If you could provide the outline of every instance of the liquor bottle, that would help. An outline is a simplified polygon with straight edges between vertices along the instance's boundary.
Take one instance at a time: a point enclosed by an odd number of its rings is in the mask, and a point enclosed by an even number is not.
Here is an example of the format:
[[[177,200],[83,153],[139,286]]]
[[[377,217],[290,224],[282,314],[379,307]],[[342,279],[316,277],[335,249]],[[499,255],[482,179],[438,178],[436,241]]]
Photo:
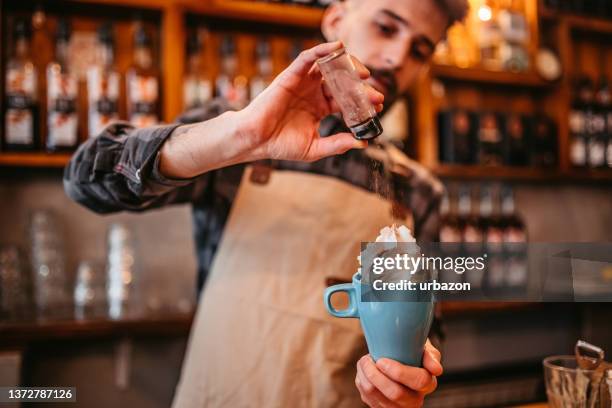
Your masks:
[[[600,102],[600,106],[604,113],[606,125],[605,136],[606,134],[606,165],[608,168],[612,168],[612,99],[608,81],[604,76],[602,76],[601,83],[598,94],[598,98]]]
[[[151,38],[142,24],[138,24],[134,36],[134,60],[133,64],[128,71],[126,76],[127,88],[127,101],[129,121],[136,127],[141,127],[152,126],[158,122],[158,99],[159,75],[154,64],[151,46]]]
[[[475,131],[475,120],[472,113],[462,109],[451,109],[453,110],[441,111],[438,115],[438,122],[440,146],[440,158],[442,162],[451,163],[470,164],[474,163],[474,155],[476,138]]]
[[[461,251],[462,233],[460,220],[456,213],[451,207],[450,192],[446,188],[440,206],[440,243],[444,244],[440,246],[440,255],[454,257],[461,256]],[[457,273],[452,268],[448,269],[443,267],[439,272],[441,281],[446,282],[462,282],[462,275]]]
[[[530,161],[533,166],[550,167],[556,165],[557,161],[557,132],[555,124],[551,118],[541,114],[537,114],[529,118],[529,137],[531,148],[531,156]]]
[[[484,165],[498,165],[503,163],[503,159],[504,141],[501,129],[499,117],[497,114],[490,112],[485,112],[480,115],[477,135],[478,145],[478,163]]]
[[[576,167],[584,167],[588,163],[587,156],[587,123],[590,119],[589,105],[593,97],[592,84],[588,78],[583,78],[578,80],[575,87],[573,101],[570,108],[569,122],[570,136],[570,160],[572,165]]]
[[[59,20],[56,37],[55,60],[49,63],[47,70],[47,86],[48,134],[46,144],[48,150],[63,150],[76,148],[78,141],[78,115],[76,110],[78,91],[78,80],[76,74],[72,71],[69,61],[68,51],[71,34],[71,25],[66,19]]]
[[[484,235],[480,221],[478,201],[472,198],[472,189],[468,186],[463,186],[459,188],[458,199],[458,211],[461,222],[463,250],[466,257],[477,257],[482,256]],[[464,274],[465,281],[470,283],[474,288],[481,288],[484,276],[484,271],[471,270]]]
[[[498,19],[498,8],[493,0],[485,0],[479,8],[477,12],[478,19],[477,36],[478,47],[480,51],[480,61],[483,67],[490,70],[500,70],[502,67],[502,61],[500,52],[500,48],[502,44],[502,34]]]
[[[445,243],[460,243],[462,240],[462,232],[460,219],[451,207],[449,190],[445,190],[440,207],[440,242]]]
[[[506,0],[498,14],[497,18],[501,33],[502,39],[499,52],[502,65],[504,70],[517,72],[529,70],[529,56],[527,48],[529,41],[529,30],[526,17],[524,0]]]
[[[503,229],[503,234],[504,256],[506,268],[505,279],[507,285],[514,288],[525,287],[527,283],[527,232],[525,224],[523,220],[517,213],[515,207],[514,194],[512,190],[509,186],[504,186],[501,191],[501,225]]]
[[[505,162],[510,165],[522,166],[527,164],[527,133],[524,116],[516,113],[510,113],[506,115],[504,122],[504,131],[506,143],[505,156]]]
[[[31,28],[28,21],[24,19],[16,21],[13,30],[13,37],[14,45],[12,54],[7,63],[6,70],[5,85],[6,103],[4,131],[4,147],[8,150],[32,150],[38,147],[38,127],[39,115],[37,80],[37,72],[30,54]]]
[[[206,64],[203,63],[202,55],[204,46],[203,41],[204,32],[200,30],[191,32],[188,38],[187,49],[188,62],[187,67],[187,72],[184,83],[184,108],[187,110],[203,106],[207,102],[211,99],[213,91],[211,82],[207,74]]]
[[[592,109],[592,113],[590,131],[588,142],[588,152],[589,166],[593,168],[603,167],[607,165],[606,155],[607,145],[608,144],[606,131],[607,126],[606,119],[609,103],[610,105],[610,93],[606,79],[603,76],[595,96],[595,103]]]
[[[260,38],[256,45],[255,54],[257,73],[250,81],[250,99],[252,100],[264,90],[272,81],[272,73],[273,67],[271,55],[271,49],[269,41],[265,38]]]
[[[248,82],[245,76],[237,74],[237,64],[236,45],[233,37],[229,36],[225,36],[222,41],[220,49],[221,57],[221,74],[217,77],[215,85],[217,96],[224,98],[233,109],[240,109],[247,105],[248,99]]]
[[[488,185],[481,185],[480,192],[479,227],[482,234],[482,238],[484,243],[483,248],[485,254],[487,254],[487,261],[485,271],[487,289],[498,289],[503,286],[504,279],[503,240],[503,234],[499,217],[494,211],[492,187]]]
[[[97,137],[107,125],[114,121],[119,120],[118,106],[119,98],[120,77],[114,66],[114,43],[113,28],[111,24],[105,24],[100,26],[97,33],[98,41],[97,47],[98,59],[97,64],[90,67],[87,71],[88,115],[88,133],[89,137]]]

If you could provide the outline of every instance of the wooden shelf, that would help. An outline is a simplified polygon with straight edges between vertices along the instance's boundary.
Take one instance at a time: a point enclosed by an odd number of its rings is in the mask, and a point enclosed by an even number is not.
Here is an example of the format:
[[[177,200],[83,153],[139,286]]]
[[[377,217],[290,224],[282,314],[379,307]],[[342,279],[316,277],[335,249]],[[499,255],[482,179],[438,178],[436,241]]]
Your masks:
[[[569,27],[570,28],[604,34],[612,34],[612,19],[604,19],[591,16],[582,15],[559,12],[544,7],[539,9],[539,17],[542,19],[552,21],[566,21]]]
[[[60,168],[65,166],[70,159],[71,155],[70,153],[55,153],[33,152],[14,152],[0,152],[0,166],[11,167],[29,167],[52,168]]]
[[[576,15],[568,15],[564,18],[566,18],[570,28],[576,29],[584,31],[589,31],[597,33],[612,34],[612,20]]]
[[[155,316],[139,318],[116,320],[101,319],[77,321],[72,320],[58,321],[42,321],[19,323],[0,323],[0,345],[11,345],[52,340],[59,340],[64,339],[71,340],[85,338],[106,338],[144,336],[151,335],[159,336],[164,335],[188,335],[193,318],[193,314],[177,314],[173,315]]]
[[[442,178],[463,179],[484,179],[507,180],[532,181],[538,181],[577,182],[582,181],[605,182],[612,182],[612,170],[606,169],[573,169],[569,171],[562,171],[557,169],[549,168],[498,166],[460,165],[446,164],[440,164],[430,169],[433,173]]]
[[[260,1],[250,0],[214,0],[209,3],[199,0],[176,0],[176,2],[184,7],[189,11],[195,12],[207,16],[230,19],[251,21],[286,26],[293,26],[315,30],[319,29],[323,13],[323,9],[298,5],[268,3]]]
[[[535,73],[517,73],[502,71],[492,71],[479,68],[461,68],[454,66],[437,64],[431,66],[431,72],[432,76],[444,79],[468,82],[498,85],[540,88],[552,86],[553,83],[545,81]]]

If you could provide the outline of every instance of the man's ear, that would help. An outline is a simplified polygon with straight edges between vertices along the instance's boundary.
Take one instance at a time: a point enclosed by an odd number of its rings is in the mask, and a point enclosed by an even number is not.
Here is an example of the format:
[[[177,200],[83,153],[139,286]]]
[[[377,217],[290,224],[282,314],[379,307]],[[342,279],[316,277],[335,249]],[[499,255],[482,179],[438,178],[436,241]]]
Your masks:
[[[346,2],[335,1],[325,11],[322,18],[321,27],[322,33],[326,41],[330,42],[339,40],[338,35],[339,25],[346,13]]]

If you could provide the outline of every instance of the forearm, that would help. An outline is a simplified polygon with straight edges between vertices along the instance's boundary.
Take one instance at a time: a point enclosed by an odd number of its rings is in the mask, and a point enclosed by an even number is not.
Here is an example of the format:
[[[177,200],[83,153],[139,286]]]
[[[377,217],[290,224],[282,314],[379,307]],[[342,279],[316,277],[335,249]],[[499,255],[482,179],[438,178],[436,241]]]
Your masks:
[[[243,112],[229,111],[213,119],[198,123],[181,126],[175,129],[161,147],[160,154],[159,171],[166,177],[173,179],[188,179],[216,169],[251,160],[249,146],[245,143],[246,123],[242,118]]]

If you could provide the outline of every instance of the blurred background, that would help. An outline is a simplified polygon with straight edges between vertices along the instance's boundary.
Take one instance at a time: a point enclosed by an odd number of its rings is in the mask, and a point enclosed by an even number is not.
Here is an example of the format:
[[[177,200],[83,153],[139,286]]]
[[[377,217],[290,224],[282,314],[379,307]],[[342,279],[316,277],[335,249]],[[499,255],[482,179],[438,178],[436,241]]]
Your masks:
[[[165,407],[170,404],[178,376],[197,295],[190,208],[187,204],[141,214],[95,215],[65,197],[61,172],[76,147],[115,119],[129,120],[137,126],[173,121],[180,113],[220,96],[238,109],[259,93],[300,51],[321,41],[319,26],[326,0],[249,1],[243,0],[0,0],[1,147],[0,154],[0,385],[77,386],[79,406]],[[471,10],[465,24],[453,27],[411,93],[396,103],[383,119],[384,135],[442,179],[448,189],[442,208],[441,240],[448,242],[482,242],[484,246],[508,242],[608,242],[612,240],[612,106],[609,83],[612,78],[612,4],[604,0],[470,0]],[[431,407],[506,406],[545,400],[541,363],[543,356],[572,353],[575,341],[581,337],[612,352],[612,308],[607,304],[462,303],[441,305],[445,370],[439,389],[426,403]],[[509,278],[520,284],[525,274],[507,271]]]

